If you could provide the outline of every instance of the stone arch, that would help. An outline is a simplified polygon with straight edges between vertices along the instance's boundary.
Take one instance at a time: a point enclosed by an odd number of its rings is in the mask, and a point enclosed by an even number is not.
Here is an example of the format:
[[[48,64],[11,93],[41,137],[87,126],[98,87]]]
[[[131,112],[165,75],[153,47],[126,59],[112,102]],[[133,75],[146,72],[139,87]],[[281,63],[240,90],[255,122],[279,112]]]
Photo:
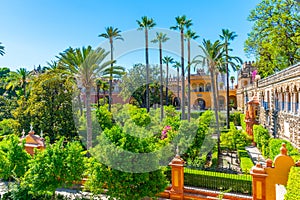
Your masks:
[[[236,96],[232,95],[230,96],[229,97],[229,104],[230,108],[236,108],[237,106],[237,100]]]
[[[197,98],[194,103],[194,107],[196,107],[200,109],[201,110],[205,110],[206,108],[206,103],[204,99],[202,98]]]

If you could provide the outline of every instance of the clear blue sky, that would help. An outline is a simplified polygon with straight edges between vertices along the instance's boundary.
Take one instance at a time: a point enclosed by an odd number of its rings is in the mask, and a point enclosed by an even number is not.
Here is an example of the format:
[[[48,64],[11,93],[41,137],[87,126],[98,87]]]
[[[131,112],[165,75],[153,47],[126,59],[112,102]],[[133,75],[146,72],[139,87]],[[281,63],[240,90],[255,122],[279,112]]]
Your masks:
[[[252,60],[245,56],[243,49],[246,38],[252,27],[252,23],[246,21],[250,11],[261,1],[257,0],[192,0],[188,1],[176,0],[153,0],[149,1],[143,0],[114,0],[110,1],[96,0],[0,0],[0,10],[1,14],[0,27],[0,41],[5,46],[6,54],[0,58],[0,67],[8,67],[14,70],[21,67],[31,70],[34,66],[45,65],[47,61],[54,60],[56,55],[69,47],[80,47],[90,45],[95,48],[105,40],[97,36],[104,32],[104,28],[108,26],[116,27],[125,32],[129,30],[136,30],[137,26],[136,20],[145,15],[154,18],[158,28],[168,28],[175,25],[175,17],[184,14],[193,21],[193,29],[201,37],[197,40],[200,44],[203,38],[214,40],[218,39],[222,28],[227,28],[237,33],[238,37],[232,42],[233,54],[238,56],[244,60]],[[128,65],[139,62],[143,62],[145,55],[141,53],[136,56],[121,56],[121,64]],[[133,38],[136,40],[145,41],[141,34],[141,37]],[[157,55],[155,52],[150,54],[157,59]]]

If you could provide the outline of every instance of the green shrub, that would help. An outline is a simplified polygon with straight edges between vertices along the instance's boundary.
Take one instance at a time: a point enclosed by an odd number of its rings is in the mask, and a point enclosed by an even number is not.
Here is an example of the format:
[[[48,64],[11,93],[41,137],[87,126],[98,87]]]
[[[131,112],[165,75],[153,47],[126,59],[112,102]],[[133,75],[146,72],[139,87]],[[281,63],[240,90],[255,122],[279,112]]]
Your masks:
[[[290,171],[287,186],[287,192],[284,199],[287,200],[298,200],[300,196],[300,184],[299,180],[300,174],[300,168],[298,167],[292,167]]]
[[[268,130],[266,129],[261,125],[254,125],[253,128],[254,143],[255,141],[258,148],[259,148],[261,152],[264,157],[268,157],[269,155],[269,144],[270,136]]]
[[[250,157],[247,151],[245,150],[238,150],[238,155],[240,162],[240,166],[242,170],[243,173],[247,173],[247,174],[249,173],[251,169],[254,165],[251,158]]]
[[[299,159],[300,155],[300,154],[298,150],[292,146],[292,144],[288,141],[281,139],[270,139],[269,145],[269,157],[273,160],[279,153],[280,155],[280,149],[282,145],[282,143],[285,143],[288,151],[288,155],[294,158],[294,159],[296,162],[298,157]]]
[[[245,115],[245,114],[240,114],[240,122],[243,129],[244,130],[246,130]]]
[[[241,126],[241,114],[243,113],[239,112],[232,112],[234,113],[230,113],[229,121],[234,123],[235,126]]]
[[[224,190],[231,189],[231,192],[242,193],[247,194],[251,194],[252,189],[252,185],[251,176],[247,175],[226,174],[224,173],[207,171],[185,168],[184,171],[184,184],[187,186],[200,187],[209,189],[220,190]]]

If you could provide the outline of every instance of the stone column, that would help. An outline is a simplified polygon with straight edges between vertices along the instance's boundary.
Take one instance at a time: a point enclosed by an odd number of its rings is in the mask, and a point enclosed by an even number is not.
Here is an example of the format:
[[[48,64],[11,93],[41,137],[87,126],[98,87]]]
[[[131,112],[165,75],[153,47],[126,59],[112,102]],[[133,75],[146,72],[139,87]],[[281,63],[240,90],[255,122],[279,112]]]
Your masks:
[[[170,199],[174,199],[183,200],[184,198],[184,163],[185,163],[181,157],[177,154],[174,159],[173,159],[169,165],[171,166],[171,170],[172,176],[171,174],[172,183],[172,187],[170,191]]]

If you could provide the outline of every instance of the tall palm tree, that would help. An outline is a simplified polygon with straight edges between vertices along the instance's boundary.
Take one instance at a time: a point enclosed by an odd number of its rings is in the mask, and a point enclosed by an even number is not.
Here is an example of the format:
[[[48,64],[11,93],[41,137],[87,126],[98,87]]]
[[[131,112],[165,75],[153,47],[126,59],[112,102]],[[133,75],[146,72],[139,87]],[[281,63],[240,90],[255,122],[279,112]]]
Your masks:
[[[185,119],[185,80],[184,82],[185,78],[184,71],[185,71],[184,66],[184,31],[185,27],[187,29],[192,25],[192,21],[189,19],[187,19],[185,15],[181,16],[177,16],[175,19],[177,24],[174,26],[170,27],[171,29],[178,30],[180,31],[181,43],[181,63],[182,75],[181,73],[182,79],[182,89],[181,87],[182,93],[182,98],[181,102],[182,114],[181,119]]]
[[[179,100],[179,70],[181,66],[181,63],[177,61],[175,61],[173,67],[176,68],[177,72],[177,97]]]
[[[223,56],[224,58],[224,51],[223,44],[218,40],[213,43],[209,40],[203,40],[203,41],[202,45],[199,45],[203,53],[203,55],[196,56],[200,58],[201,59],[197,61],[203,65],[203,66],[207,66],[209,70],[211,79],[212,89],[214,108],[216,122],[216,126],[218,149],[218,154],[219,156],[221,152],[220,145],[220,137],[219,122],[219,118],[217,106],[218,105],[217,101],[216,88],[215,73],[218,69],[217,70],[218,66],[222,66],[224,61]]]
[[[160,110],[161,112],[160,117],[160,121],[162,121],[163,117],[163,75],[162,64],[163,60],[162,53],[162,43],[167,42],[165,41],[169,40],[169,39],[166,34],[165,34],[161,32],[159,34],[157,31],[156,36],[156,38],[151,41],[151,42],[160,44],[159,45],[159,51],[160,69]]]
[[[191,90],[190,86],[191,70],[191,60],[190,56],[191,52],[190,45],[190,40],[193,39],[197,39],[199,36],[195,34],[197,33],[189,29],[185,34],[185,37],[187,41],[188,58],[188,64],[187,68],[188,72],[187,78],[188,80],[188,111],[188,116],[187,114],[188,121],[190,121],[191,109]]]
[[[112,87],[113,87],[112,83],[113,79],[113,73],[112,75],[113,69],[113,50],[113,40],[124,40],[121,35],[121,31],[117,28],[114,28],[110,26],[106,28],[106,32],[99,35],[99,37],[103,37],[107,39],[109,39],[110,44],[110,48],[111,60],[112,61],[111,66],[110,73],[111,71],[109,78],[109,111],[111,111],[112,97]]]
[[[91,104],[90,100],[91,96],[91,89],[94,87],[96,79],[113,61],[108,61],[104,62],[109,52],[105,52],[105,50],[101,48],[98,48],[94,50],[89,45],[87,48],[83,47],[82,49],[74,49],[70,48],[63,53],[60,54],[60,64],[64,67],[66,71],[70,72],[73,76],[85,89],[85,100],[86,110],[87,144],[87,149],[90,149],[92,146],[92,127],[91,108]]]
[[[173,58],[169,56],[165,56],[163,59],[163,63],[166,64],[166,105],[170,104],[168,102],[168,88],[169,72],[169,64],[173,64],[174,63],[174,59]]]
[[[226,116],[227,126],[228,130],[230,128],[229,119],[229,77],[228,60],[228,48],[230,44],[229,41],[232,41],[238,36],[234,33],[236,32],[231,32],[230,30],[226,29],[222,29],[222,35],[220,35],[220,38],[224,41],[224,45],[226,57],[225,56],[226,62],[225,66],[226,68],[226,103],[227,112]],[[233,69],[235,69],[234,67]]]
[[[2,43],[0,41],[0,54],[2,57],[5,53],[5,49],[3,45],[1,45]]]
[[[148,30],[149,30],[155,26],[156,24],[152,18],[148,18],[147,16],[143,16],[141,19],[141,21],[137,20],[138,26],[139,26],[138,30],[144,30],[145,34],[145,50],[146,68],[146,107],[148,113],[150,109],[149,94],[149,63],[148,46]]]
[[[9,81],[6,87],[7,90],[13,90],[18,87],[22,88],[22,94],[20,95],[24,95],[26,98],[26,92],[28,82],[29,84],[30,76],[30,72],[25,68],[20,68],[19,70],[18,68],[16,72],[13,72],[15,71],[10,72],[9,79]]]

